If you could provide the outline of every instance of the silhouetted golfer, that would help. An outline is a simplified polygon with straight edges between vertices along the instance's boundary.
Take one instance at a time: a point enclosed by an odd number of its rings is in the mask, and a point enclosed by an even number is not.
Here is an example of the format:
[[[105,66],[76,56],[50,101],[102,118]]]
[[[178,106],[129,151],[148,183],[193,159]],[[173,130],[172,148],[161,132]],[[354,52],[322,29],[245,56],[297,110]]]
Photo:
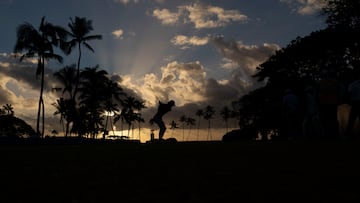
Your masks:
[[[163,103],[159,101],[159,104],[157,112],[154,116],[150,121],[150,123],[151,123],[155,122],[159,127],[159,140],[162,140],[165,132],[166,131],[166,127],[162,119],[163,116],[170,111],[173,106],[175,106],[175,102],[172,100],[171,100],[167,103]]]

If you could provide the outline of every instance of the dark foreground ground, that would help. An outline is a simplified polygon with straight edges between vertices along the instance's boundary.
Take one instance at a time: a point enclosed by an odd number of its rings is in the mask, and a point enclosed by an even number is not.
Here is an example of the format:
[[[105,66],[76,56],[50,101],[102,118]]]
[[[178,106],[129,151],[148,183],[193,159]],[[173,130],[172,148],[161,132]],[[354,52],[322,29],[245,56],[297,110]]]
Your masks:
[[[115,202],[259,202],[360,202],[360,143],[326,141],[300,142],[275,142],[265,143],[252,141],[238,143],[204,142],[143,144],[135,143],[111,143],[43,144],[39,143],[31,144],[0,144],[0,185],[0,202],[45,202],[49,203],[62,202],[70,203]]]

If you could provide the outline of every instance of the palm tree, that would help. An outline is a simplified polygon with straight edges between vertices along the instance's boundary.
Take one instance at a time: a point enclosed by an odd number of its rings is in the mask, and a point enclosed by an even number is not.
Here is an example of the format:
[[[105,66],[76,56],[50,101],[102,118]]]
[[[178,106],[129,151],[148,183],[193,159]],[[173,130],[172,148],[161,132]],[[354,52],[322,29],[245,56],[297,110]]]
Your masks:
[[[136,112],[135,112],[137,107],[138,109],[139,105],[138,102],[135,98],[131,96],[127,96],[122,102],[122,107],[123,107],[120,115],[115,116],[114,121],[115,124],[118,120],[124,120],[128,125],[128,138],[130,134],[130,130],[133,122],[138,119],[138,116]]]
[[[221,110],[221,112],[220,113],[225,123],[226,127],[226,133],[228,133],[228,119],[231,118],[231,110],[226,106],[224,106]]]
[[[20,56],[20,62],[25,58],[31,58],[36,57],[38,60],[38,64],[36,72],[37,76],[41,75],[41,81],[39,101],[38,107],[37,124],[36,128],[37,132],[37,135],[43,137],[45,124],[44,117],[44,110],[45,110],[43,98],[44,82],[44,76],[45,62],[50,59],[55,59],[61,63],[62,61],[62,57],[54,53],[53,46],[57,46],[62,41],[66,39],[65,30],[59,26],[55,26],[45,21],[45,17],[43,17],[38,30],[28,23],[21,24],[17,29],[17,39],[15,47],[14,52],[18,53],[24,51],[28,51]],[[40,116],[42,112],[42,131],[40,134]]]
[[[80,64],[82,53],[81,49],[81,45],[83,45],[91,51],[94,52],[94,49],[88,43],[88,41],[94,40],[98,40],[102,39],[102,35],[89,35],[89,33],[93,30],[92,21],[85,18],[81,18],[76,16],[74,21],[71,17],[70,19],[70,23],[68,23],[68,27],[70,28],[70,32],[67,33],[73,38],[70,41],[64,44],[63,48],[67,54],[70,54],[74,47],[78,47],[79,54],[78,58],[77,67],[77,84],[75,88],[75,95],[77,91],[80,79]]]
[[[75,120],[77,111],[76,108],[77,108],[75,94],[74,90],[77,82],[75,65],[71,65],[73,66],[66,66],[60,70],[54,73],[55,78],[61,83],[62,87],[57,87],[56,90],[61,90],[62,92],[62,97],[57,101],[58,102],[53,104],[57,109],[58,110],[54,113],[55,115],[60,114],[60,123],[63,123],[62,119],[66,119],[66,127],[64,133],[66,138],[68,136],[69,132],[70,124]]]
[[[73,122],[79,123],[84,122],[84,118],[88,125],[86,130],[94,137],[95,137],[100,129],[102,129],[103,124],[102,122],[105,110],[104,107],[104,102],[108,99],[108,95],[106,93],[107,86],[106,86],[108,79],[106,70],[99,70],[99,65],[94,67],[88,67],[83,70],[80,75],[81,79],[81,85],[79,88],[80,92],[79,99],[79,108],[81,108],[81,112],[79,109],[79,114],[82,114]],[[83,126],[79,124],[78,126]]]
[[[122,88],[118,85],[118,83],[113,81],[109,79],[110,80],[105,81],[103,92],[104,96],[105,94],[104,100],[105,98],[104,102],[103,107],[104,105],[106,119],[104,129],[106,132],[107,130],[108,123],[110,123],[111,127],[112,131],[113,129],[113,122],[111,118],[112,117],[118,112],[121,110],[117,107],[120,106],[117,104],[122,103],[122,99],[121,96],[125,96],[125,93],[124,93]],[[105,135],[103,138],[105,139]]]
[[[199,138],[200,121],[204,114],[204,111],[202,109],[198,109],[196,112],[197,117],[198,116],[197,131],[197,142]]]
[[[189,128],[188,136],[189,138],[191,131],[193,125],[194,127],[196,120],[194,118],[188,117],[187,116],[185,123],[186,121],[186,125],[190,127]]]
[[[175,129],[178,128],[177,123],[173,120],[170,124],[170,129],[172,129],[172,136],[173,134]]]
[[[139,135],[139,140],[141,140],[141,136],[140,138],[141,132],[141,122],[145,122],[144,118],[142,118],[141,111],[144,108],[146,108],[145,103],[146,102],[142,101],[137,100],[136,99],[134,107],[136,111],[137,109],[137,114],[135,118],[135,119],[138,123]]]
[[[208,141],[210,136],[212,139],[211,131],[211,118],[212,120],[214,113],[215,115],[215,111],[213,107],[209,105],[205,108],[204,112],[204,116],[203,114],[204,119],[208,121],[208,135],[207,139]]]
[[[61,99],[57,99],[56,103],[51,104],[56,108],[56,112],[55,110],[54,115],[56,115],[60,114],[60,123],[62,126],[64,135],[65,135],[66,138],[67,136],[67,130],[65,130],[65,128],[63,120],[66,115],[66,107],[65,102],[63,98],[59,98]]]
[[[9,115],[13,116],[14,114],[14,110],[11,104],[7,104],[3,106],[3,110],[5,111],[7,115]]]
[[[55,78],[61,83],[62,87],[57,89],[63,90],[62,91],[62,95],[65,96],[67,92],[69,98],[71,99],[75,99],[74,91],[76,83],[77,83],[77,76],[75,64],[74,65],[68,66],[66,66],[58,71],[54,73]]]
[[[184,133],[185,129],[185,125],[187,118],[185,115],[182,115],[179,120],[182,124],[183,134],[182,132],[183,136],[183,141],[185,141]]]

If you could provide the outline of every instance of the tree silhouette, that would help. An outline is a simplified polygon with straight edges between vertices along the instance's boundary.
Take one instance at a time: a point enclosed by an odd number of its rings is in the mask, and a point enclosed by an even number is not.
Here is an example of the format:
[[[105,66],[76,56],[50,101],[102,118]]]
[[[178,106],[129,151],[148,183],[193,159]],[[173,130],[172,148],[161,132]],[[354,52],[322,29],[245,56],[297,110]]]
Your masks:
[[[225,123],[226,127],[226,133],[228,133],[228,119],[231,118],[231,110],[226,106],[224,106],[221,110],[220,115],[221,113],[221,116]]]
[[[73,38],[68,42],[63,44],[62,49],[68,54],[70,54],[75,47],[77,46],[79,54],[78,58],[77,67],[77,83],[75,89],[75,95],[77,91],[80,79],[80,63],[82,54],[81,45],[83,45],[88,49],[93,52],[94,52],[94,50],[87,41],[95,40],[99,40],[102,39],[102,35],[89,35],[92,30],[93,30],[92,21],[85,18],[81,18],[76,16],[75,19],[70,18],[70,23],[68,23],[68,27],[70,28],[70,32],[67,33]]]
[[[105,110],[106,118],[104,129],[106,131],[107,131],[107,127],[110,122],[111,128],[113,131],[113,123],[111,117],[116,114],[119,110],[118,105],[122,102],[122,98],[120,97],[125,96],[125,94],[122,88],[117,84],[119,83],[110,80],[106,80],[104,84],[103,95],[104,93],[104,102],[102,106],[103,106]],[[104,140],[105,138],[105,132],[103,138]]]
[[[213,107],[209,105],[205,107],[204,112],[203,118],[208,121],[208,133],[207,140],[209,140],[210,136],[212,140],[211,127],[211,119],[213,119],[213,115],[215,114],[215,111]]]
[[[185,134],[184,136],[185,129],[185,125],[187,118],[185,115],[182,115],[179,120],[182,124],[182,135],[183,139],[181,140],[185,141]]]
[[[200,121],[204,114],[204,111],[202,109],[198,109],[196,112],[196,116],[198,116],[197,129],[197,140],[199,140],[199,133],[200,125]]]
[[[3,107],[3,109],[6,113],[8,115],[14,116],[14,109],[11,104],[5,104]]]
[[[312,32],[310,35],[303,37],[298,37],[285,47],[279,50],[266,61],[258,66],[258,71],[254,76],[261,82],[266,81],[265,86],[250,92],[246,95],[239,99],[241,117],[240,122],[241,127],[254,127],[263,134],[272,134],[276,135],[281,134],[281,126],[283,122],[281,114],[281,99],[285,90],[289,88],[301,93],[309,85],[316,86],[319,80],[324,77],[323,73],[324,71],[336,73],[336,80],[345,86],[351,82],[354,75],[360,67],[360,50],[359,27],[360,23],[359,12],[359,1],[346,0],[342,1],[329,0],[322,13],[327,17],[328,28]]]
[[[57,87],[57,89],[62,90],[62,96],[66,98],[69,98],[75,100],[75,88],[77,81],[76,69],[75,64],[73,65],[64,67],[58,71],[54,73],[55,78],[59,81],[62,86],[63,87]]]
[[[45,108],[43,99],[44,83],[44,76],[45,62],[50,59],[55,59],[59,62],[62,62],[62,57],[54,53],[54,49],[53,46],[58,46],[66,37],[64,29],[59,26],[55,26],[52,24],[45,21],[45,17],[43,17],[38,30],[28,23],[21,24],[17,29],[17,40],[15,45],[14,52],[18,53],[24,51],[28,51],[20,56],[20,62],[25,58],[30,58],[37,57],[38,61],[38,67],[37,65],[36,75],[41,77],[41,81],[39,101],[38,108],[37,123],[36,128],[37,135],[43,137],[45,128],[45,117],[44,119],[45,112]],[[40,116],[42,112],[42,130],[40,134]]]
[[[178,128],[177,123],[173,120],[170,124],[170,129],[174,130],[172,132],[173,135],[175,129]]]
[[[321,14],[326,17],[326,23],[331,27],[337,27],[339,26],[343,28],[359,28],[360,26],[360,13],[358,12],[360,9],[360,2],[355,0],[328,0],[326,5],[323,9]]]
[[[91,68],[87,67],[83,72],[82,70],[80,77],[81,77],[79,101],[80,106],[81,106],[87,110],[87,119],[89,126],[88,125],[89,130],[93,136],[101,129],[103,129],[103,122],[106,110],[107,111],[117,110],[116,106],[112,99],[113,98],[117,98],[120,100],[119,96],[122,95],[122,90],[117,84],[109,80],[108,73],[104,70],[99,70],[99,65]],[[80,119],[75,122],[82,122]]]
[[[59,81],[62,86],[63,87],[57,87],[56,90],[61,90],[62,92],[62,96],[61,98],[57,100],[58,101],[52,105],[56,107],[57,111],[53,114],[57,115],[60,114],[60,123],[63,123],[63,118],[66,121],[64,134],[66,138],[69,134],[70,130],[70,124],[75,121],[76,117],[77,107],[75,95],[75,86],[77,82],[75,65],[71,65],[73,66],[66,66],[58,71],[54,73],[55,78]]]
[[[122,107],[121,113],[120,115],[116,115],[114,119],[114,123],[115,123],[119,120],[121,120],[125,121],[128,125],[128,138],[130,135],[130,131],[134,121],[143,122],[143,119],[139,113],[137,112],[136,111],[144,107],[143,103],[137,100],[133,97],[131,96],[127,96],[122,102]]]
[[[139,140],[141,140],[141,123],[145,122],[144,118],[142,117],[141,110],[144,108],[146,108],[145,103],[144,101],[136,100],[135,103],[134,107],[137,112],[135,117],[135,121],[139,122],[138,123],[138,127],[139,133],[138,131],[139,135],[138,133]]]
[[[67,137],[68,129],[69,128],[64,126],[64,121],[63,121],[66,116],[66,106],[65,102],[63,98],[59,98],[61,99],[57,99],[56,103],[51,104],[56,108],[56,112],[55,110],[54,115],[56,115],[60,114],[60,123],[62,126],[64,135],[66,136],[64,137]],[[67,127],[67,124],[66,125]]]
[[[186,125],[189,126],[188,137],[189,137],[191,133],[192,127],[193,126],[195,125],[196,121],[194,118],[188,117],[187,116],[185,123],[186,121]]]

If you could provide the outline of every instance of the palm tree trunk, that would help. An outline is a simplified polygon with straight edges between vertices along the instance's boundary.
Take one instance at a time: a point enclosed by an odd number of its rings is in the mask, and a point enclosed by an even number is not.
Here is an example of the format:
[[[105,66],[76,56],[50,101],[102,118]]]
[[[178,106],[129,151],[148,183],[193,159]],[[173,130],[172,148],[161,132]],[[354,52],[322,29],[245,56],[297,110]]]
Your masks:
[[[141,124],[139,120],[138,127],[139,131],[138,138],[139,136],[139,141],[141,141]]]
[[[209,141],[209,137],[212,137],[211,132],[210,128],[211,130],[210,126],[211,128],[210,120],[209,118],[208,123],[208,134],[207,141]]]
[[[200,122],[200,116],[199,119],[197,129],[197,142],[199,140],[199,136]]]
[[[81,43],[78,42],[78,47],[79,53],[77,65],[77,81],[75,87],[74,94],[74,98],[75,98],[78,91],[78,87],[80,82],[80,64],[82,52],[81,51]]]
[[[42,108],[42,138],[44,138],[45,126],[45,109],[43,97],[41,98]]]
[[[39,65],[39,66],[41,73],[41,80],[40,93],[38,106],[37,123],[36,130],[37,128],[37,135],[43,138],[44,134],[44,108],[43,97],[44,79],[44,60],[43,56],[40,56]],[[43,115],[42,124],[43,124],[42,128],[42,132],[40,134],[40,122],[41,112],[43,112],[42,117]]]
[[[70,122],[68,121],[66,121],[66,127],[65,131],[66,129],[65,133],[65,137],[69,136],[68,135]]]

